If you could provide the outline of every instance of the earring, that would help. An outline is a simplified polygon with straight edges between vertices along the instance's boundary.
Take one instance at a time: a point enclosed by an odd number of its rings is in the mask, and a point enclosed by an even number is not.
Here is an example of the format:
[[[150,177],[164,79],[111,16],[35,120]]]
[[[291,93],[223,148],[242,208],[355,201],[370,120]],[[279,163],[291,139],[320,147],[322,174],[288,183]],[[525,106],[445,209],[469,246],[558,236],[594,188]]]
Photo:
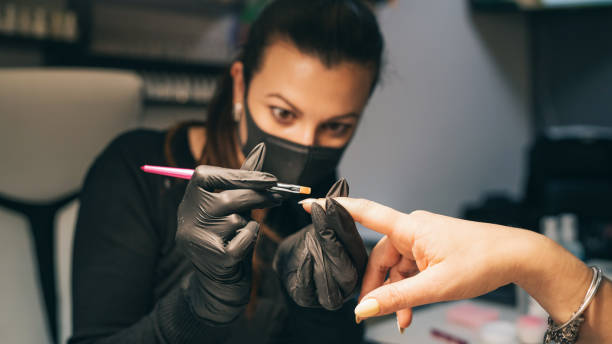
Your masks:
[[[239,122],[241,119],[243,108],[242,103],[236,103],[234,104],[233,113],[233,118],[235,122]]]

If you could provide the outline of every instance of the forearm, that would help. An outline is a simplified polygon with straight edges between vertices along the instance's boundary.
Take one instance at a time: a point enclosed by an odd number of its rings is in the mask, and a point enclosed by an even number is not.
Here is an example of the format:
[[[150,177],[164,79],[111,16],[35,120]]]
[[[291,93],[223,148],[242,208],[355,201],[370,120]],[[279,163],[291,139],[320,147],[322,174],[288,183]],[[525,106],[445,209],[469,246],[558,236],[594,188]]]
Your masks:
[[[203,343],[222,343],[230,333],[230,327],[213,327],[202,323],[192,311],[186,301],[180,288],[176,288],[168,295],[160,300],[152,311],[131,326],[105,334],[108,329],[108,325],[100,328],[75,329],[75,334],[69,344],[143,343],[178,344]]]
[[[522,240],[528,240],[530,247],[529,255],[521,258],[521,266],[518,270],[520,275],[515,282],[539,302],[543,308],[547,311],[556,324],[562,324],[569,320],[575,311],[579,308],[585,297],[593,276],[592,270],[569,252],[553,241],[539,234],[531,232],[524,232]],[[611,333],[612,321],[612,295],[610,281],[604,280],[598,292],[590,305],[584,313],[585,320],[580,333],[581,342],[588,343],[594,342],[605,343],[612,341]]]
[[[206,323],[194,313],[185,295],[185,290],[178,288],[169,295],[159,302],[155,310],[156,327],[159,331],[161,337],[163,337],[166,343],[186,344],[191,343],[197,343],[201,344],[212,343],[221,343],[227,339],[230,333],[232,324],[228,324],[224,326],[213,326]]]

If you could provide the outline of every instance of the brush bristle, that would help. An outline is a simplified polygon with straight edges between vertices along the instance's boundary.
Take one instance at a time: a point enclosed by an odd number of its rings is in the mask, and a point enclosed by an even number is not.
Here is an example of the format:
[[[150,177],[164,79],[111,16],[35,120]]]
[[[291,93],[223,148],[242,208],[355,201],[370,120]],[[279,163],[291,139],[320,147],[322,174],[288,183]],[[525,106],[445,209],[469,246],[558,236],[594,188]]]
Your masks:
[[[311,189],[312,188],[308,187],[301,186],[300,189],[300,194],[307,194],[307,195],[311,194]]]

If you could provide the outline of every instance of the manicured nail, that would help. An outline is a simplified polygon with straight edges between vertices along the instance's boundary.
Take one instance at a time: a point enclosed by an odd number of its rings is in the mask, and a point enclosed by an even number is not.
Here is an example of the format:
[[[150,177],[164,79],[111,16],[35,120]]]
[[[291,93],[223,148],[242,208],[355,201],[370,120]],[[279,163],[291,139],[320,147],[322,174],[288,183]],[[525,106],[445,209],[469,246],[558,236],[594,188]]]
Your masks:
[[[313,198],[309,198],[298,202],[298,204],[302,205],[305,204],[310,204],[316,201],[317,200]]]
[[[355,318],[356,324],[360,324],[362,320],[358,315],[355,315]]]
[[[359,303],[355,309],[355,314],[362,318],[365,318],[377,315],[380,311],[380,307],[378,301],[374,299],[369,299],[362,301],[360,304]]]
[[[397,319],[397,326],[398,330],[401,335],[404,333],[405,329],[406,328],[402,328],[399,323],[399,319]]]

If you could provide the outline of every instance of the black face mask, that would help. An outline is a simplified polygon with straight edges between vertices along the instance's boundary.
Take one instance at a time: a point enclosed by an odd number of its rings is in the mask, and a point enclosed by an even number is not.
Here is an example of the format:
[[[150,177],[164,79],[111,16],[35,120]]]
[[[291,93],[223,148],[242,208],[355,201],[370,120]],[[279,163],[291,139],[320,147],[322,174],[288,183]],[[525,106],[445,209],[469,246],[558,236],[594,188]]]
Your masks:
[[[247,140],[242,149],[245,156],[258,144],[263,141],[266,145],[266,153],[262,170],[272,174],[278,178],[279,182],[313,187],[326,178],[334,174],[338,164],[346,147],[336,148],[309,146],[302,145],[271,135],[261,130],[253,120],[246,101],[245,102],[245,112],[247,124]]]

